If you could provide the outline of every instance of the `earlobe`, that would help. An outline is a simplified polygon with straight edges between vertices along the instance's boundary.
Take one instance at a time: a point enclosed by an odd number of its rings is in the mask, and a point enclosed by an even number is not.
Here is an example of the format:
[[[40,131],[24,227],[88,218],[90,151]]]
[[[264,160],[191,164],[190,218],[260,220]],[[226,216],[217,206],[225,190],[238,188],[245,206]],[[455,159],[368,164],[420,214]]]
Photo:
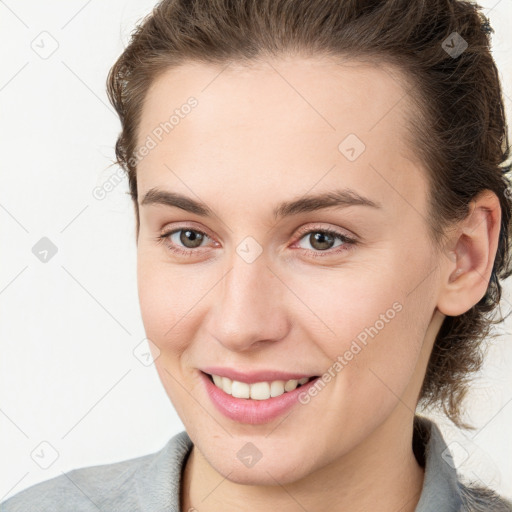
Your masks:
[[[440,263],[442,268],[442,278],[440,294],[437,306],[440,311],[448,316],[457,316],[463,314],[480,301],[486,293],[497,251],[501,221],[501,210],[498,197],[492,192],[487,190],[482,192],[472,201],[470,212],[457,226],[451,241],[451,249],[448,254],[448,258],[444,258]]]

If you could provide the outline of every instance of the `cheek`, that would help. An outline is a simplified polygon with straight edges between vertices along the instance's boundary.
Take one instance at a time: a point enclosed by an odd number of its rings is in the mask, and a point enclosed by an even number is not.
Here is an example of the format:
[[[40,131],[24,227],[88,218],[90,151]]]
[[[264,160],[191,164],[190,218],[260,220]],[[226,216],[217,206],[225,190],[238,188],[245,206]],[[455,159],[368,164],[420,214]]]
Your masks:
[[[365,268],[342,269],[338,272],[333,271],[323,274],[318,273],[305,279],[301,276],[294,276],[292,287],[298,296],[306,298],[306,302],[312,314],[311,320],[320,328],[325,331],[324,346],[333,348],[328,353],[336,353],[336,349],[346,349],[346,342],[356,338],[363,342],[368,329],[374,331],[373,326],[380,332],[389,331],[389,325],[399,323],[400,311],[404,305],[405,285],[393,276],[393,272],[382,270],[382,266],[365,265]],[[318,335],[314,338],[321,342],[321,337]]]
[[[201,318],[204,314],[204,306],[208,300],[208,294],[212,292],[219,278],[219,274],[213,268],[205,267],[200,269],[193,265],[185,265],[172,264],[156,251],[147,251],[140,249],[138,253],[137,264],[137,272],[138,294],[142,319],[147,337],[161,350],[162,355],[179,354],[185,351],[191,341],[195,336],[195,331],[201,327]]]
[[[186,315],[188,303],[186,289],[184,294],[182,281],[179,277],[179,272],[170,272],[168,266],[158,261],[154,256],[140,249],[137,260],[137,275],[138,293],[141,315],[147,336],[162,351],[166,348],[167,340],[177,339],[176,334],[182,327],[180,320]]]
[[[191,286],[190,279],[177,267],[171,268],[168,262],[160,261],[160,256],[153,251],[145,251],[139,248],[137,262],[137,272],[138,292],[141,314],[146,335],[151,341],[155,368],[169,398],[179,415],[185,422],[190,423],[189,414],[194,414],[194,408],[190,406],[190,389],[185,390],[183,383],[186,377],[183,373],[182,363],[186,360],[187,349],[194,334],[192,330],[198,323],[193,321],[194,310],[193,305],[200,301],[200,291]]]
[[[427,279],[421,287],[410,293],[417,283],[417,271],[405,269],[400,259],[396,257],[396,262],[383,268],[383,264],[341,275],[337,278],[332,276],[319,281],[313,289],[309,286],[308,307],[320,317],[325,328],[315,319],[315,325],[319,325],[323,335],[316,333],[313,338],[331,362],[331,372],[337,376],[332,380],[335,387],[343,387],[338,396],[347,401],[356,400],[360,407],[362,403],[393,402],[400,396],[414,375],[425,333],[431,315],[429,295],[431,283]],[[304,281],[297,281],[294,288],[298,295],[306,292]]]

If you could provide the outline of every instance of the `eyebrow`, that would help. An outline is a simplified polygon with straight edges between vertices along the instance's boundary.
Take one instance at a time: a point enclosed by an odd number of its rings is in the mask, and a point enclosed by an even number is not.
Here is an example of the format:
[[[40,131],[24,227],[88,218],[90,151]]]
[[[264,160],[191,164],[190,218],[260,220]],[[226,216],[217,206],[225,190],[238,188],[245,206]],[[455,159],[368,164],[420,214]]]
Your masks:
[[[363,196],[350,189],[341,189],[318,194],[314,195],[304,196],[288,201],[283,202],[274,208],[273,213],[275,219],[329,208],[338,207],[338,208],[359,205],[375,208],[382,208],[381,204]],[[172,207],[176,207],[197,215],[206,217],[213,216],[212,210],[203,203],[178,193],[152,188],[144,195],[141,205],[163,205]]]

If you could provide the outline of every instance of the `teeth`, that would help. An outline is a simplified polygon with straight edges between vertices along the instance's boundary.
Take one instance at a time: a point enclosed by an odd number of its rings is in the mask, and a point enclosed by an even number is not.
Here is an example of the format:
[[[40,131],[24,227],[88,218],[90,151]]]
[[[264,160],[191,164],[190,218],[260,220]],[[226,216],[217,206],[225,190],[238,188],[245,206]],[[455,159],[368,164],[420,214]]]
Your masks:
[[[261,382],[257,383],[250,384],[250,398],[257,400],[262,400],[266,399],[270,397],[270,386],[268,382]]]
[[[250,386],[249,384],[237,381],[232,381],[231,392],[232,396],[238,398],[249,398],[250,396]]]
[[[226,393],[234,396],[232,397],[259,400],[265,400],[271,397],[276,397],[281,395],[286,392],[292,391],[300,385],[307,383],[311,378],[304,377],[298,380],[294,379],[286,381],[279,380],[270,382],[259,382],[250,384],[215,375],[212,375],[213,381],[215,385]]]
[[[270,386],[270,397],[274,397],[282,395],[285,391],[285,382],[283,381],[273,381]]]
[[[298,382],[298,380],[293,379],[288,381],[287,381],[284,386],[284,390],[287,391],[292,391],[297,388]]]
[[[232,392],[232,385],[233,381],[230,379],[226,377],[222,377],[222,388],[226,393],[231,394]]]

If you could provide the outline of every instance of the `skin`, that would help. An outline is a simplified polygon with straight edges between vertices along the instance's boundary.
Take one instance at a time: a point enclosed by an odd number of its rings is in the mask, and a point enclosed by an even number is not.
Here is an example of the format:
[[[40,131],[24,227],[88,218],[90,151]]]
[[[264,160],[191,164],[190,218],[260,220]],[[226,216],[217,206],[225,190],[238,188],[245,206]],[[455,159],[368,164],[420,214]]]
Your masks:
[[[450,230],[446,246],[437,251],[429,238],[426,172],[406,141],[408,117],[413,111],[402,82],[382,67],[356,62],[337,63],[323,58],[285,57],[253,63],[248,68],[232,63],[228,68],[191,62],[169,70],[155,80],[145,99],[138,134],[139,143],[192,95],[199,103],[137,166],[140,229],[137,237],[139,298],[146,335],[152,342],[157,372],[194,445],[182,478],[182,510],[215,511],[243,510],[249,502],[253,511],[283,510],[414,511],[421,492],[424,473],[413,455],[411,444],[414,413],[433,342],[446,314],[461,315],[484,295],[496,252],[500,217],[499,202],[493,193],[483,193],[474,202],[469,216]],[[240,424],[221,415],[212,404],[199,377],[198,368],[213,365],[250,369],[273,369],[321,376],[350,346],[352,339],[398,302],[402,310],[306,405],[296,404],[289,414],[262,425]],[[357,205],[298,214],[275,221],[271,212],[279,202],[346,187],[380,204],[380,208]],[[145,193],[154,187],[181,193],[206,204],[216,215],[206,218],[168,205],[141,205]],[[297,234],[300,227],[318,231],[331,228],[357,241],[351,245],[335,239],[332,248],[322,252],[309,234]],[[195,229],[207,234],[200,248],[182,245],[178,234],[160,244],[157,236],[172,229]],[[365,142],[366,150],[352,163],[337,148],[350,132]],[[264,251],[253,263],[247,263],[235,250],[248,235],[254,238]],[[263,454],[251,469],[241,463],[236,453],[249,441]],[[172,245],[189,251],[190,257],[171,252]]]

